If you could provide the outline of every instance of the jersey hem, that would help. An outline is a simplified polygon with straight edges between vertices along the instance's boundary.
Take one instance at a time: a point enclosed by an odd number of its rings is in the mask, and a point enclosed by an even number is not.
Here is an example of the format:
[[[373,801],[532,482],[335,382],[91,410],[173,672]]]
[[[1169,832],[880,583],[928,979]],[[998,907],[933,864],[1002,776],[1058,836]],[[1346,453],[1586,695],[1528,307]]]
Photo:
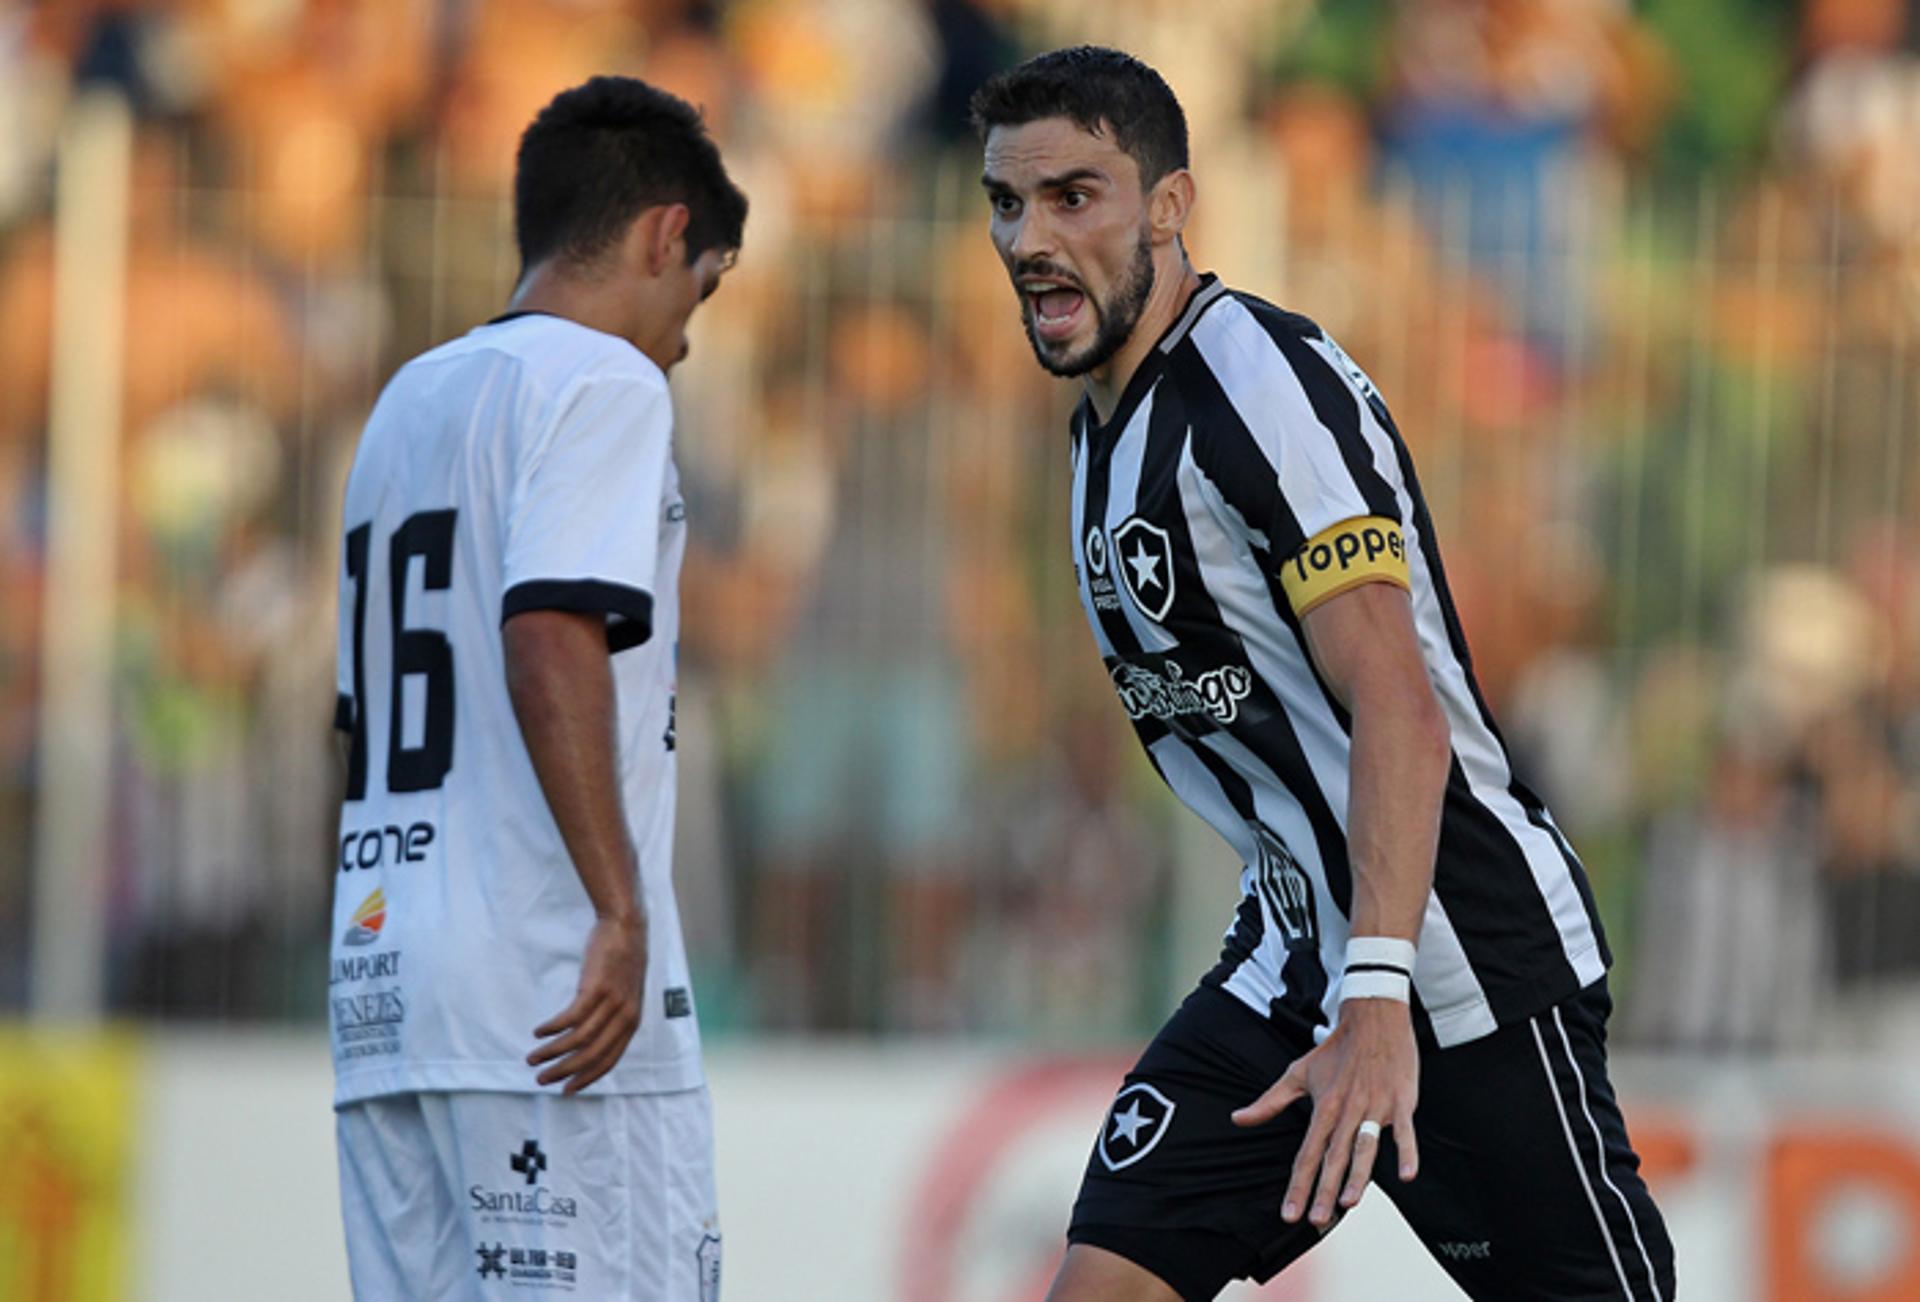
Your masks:
[[[1600,951],[1598,941],[1566,952],[1570,979],[1539,984],[1542,995],[1511,1011],[1504,1019],[1494,1013],[1491,1003],[1484,995],[1437,1010],[1430,1007],[1426,1009],[1438,1048],[1445,1049],[1481,1039],[1505,1027],[1523,1022],[1570,998],[1591,983],[1579,979],[1578,971],[1584,961]],[[1603,961],[1600,969],[1603,978],[1608,965]]]
[[[502,600],[502,624],[518,613],[540,610],[553,610],[618,616],[650,630],[655,599],[646,590],[610,581],[583,578],[563,580],[526,580],[515,584],[506,591]]]
[[[519,613],[550,610],[589,614],[603,614],[607,617],[606,638],[609,653],[617,653],[646,643],[652,635],[654,598],[645,590],[603,580],[580,579],[572,580],[529,580],[516,584],[503,596],[501,625]]]
[[[561,1094],[561,1085],[540,1086],[533,1083],[533,1070],[524,1063],[447,1062],[415,1064],[337,1076],[333,1104],[336,1109],[381,1096],[404,1093],[463,1092]],[[591,1085],[586,1093],[596,1096],[664,1094],[699,1088],[706,1083],[702,1064],[697,1060],[619,1069]]]
[[[1516,1025],[1566,1000],[1593,982],[1581,982],[1577,971],[1584,960],[1601,952],[1598,941],[1567,953],[1572,982],[1541,983],[1542,996],[1502,1018],[1495,1015],[1490,1001],[1482,995],[1437,1009],[1422,1003],[1438,1048],[1446,1049],[1487,1037],[1505,1026]],[[1199,985],[1220,990],[1263,1018],[1272,1017],[1271,1007],[1254,1001],[1263,998],[1268,1004],[1279,995],[1266,996],[1233,988],[1230,974],[1223,976],[1218,966],[1201,979]],[[1602,957],[1602,978],[1608,965]]]
[[[1493,1012],[1490,1002],[1483,996],[1440,1010],[1426,1009],[1435,1041],[1440,1048],[1452,1047],[1491,1035],[1501,1027]]]

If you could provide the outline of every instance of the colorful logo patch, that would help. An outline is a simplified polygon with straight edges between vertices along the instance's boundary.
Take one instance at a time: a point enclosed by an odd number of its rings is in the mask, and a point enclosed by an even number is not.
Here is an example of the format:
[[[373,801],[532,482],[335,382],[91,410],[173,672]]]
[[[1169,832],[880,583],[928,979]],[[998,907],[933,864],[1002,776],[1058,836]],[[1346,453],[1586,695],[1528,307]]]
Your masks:
[[[354,912],[349,926],[342,938],[342,943],[348,946],[363,946],[379,941],[386,918],[386,902],[383,888],[375,888]]]

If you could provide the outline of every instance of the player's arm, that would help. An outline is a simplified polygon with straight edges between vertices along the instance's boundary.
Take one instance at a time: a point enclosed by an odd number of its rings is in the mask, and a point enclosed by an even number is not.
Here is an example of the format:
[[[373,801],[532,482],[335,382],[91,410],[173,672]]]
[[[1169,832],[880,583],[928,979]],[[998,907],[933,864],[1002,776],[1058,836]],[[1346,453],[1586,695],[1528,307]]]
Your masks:
[[[608,647],[638,645],[649,637],[664,476],[670,463],[671,406],[659,372],[611,360],[561,399],[549,428],[528,435],[515,464],[518,479],[506,518],[501,612],[507,686],[527,750],[566,850],[597,915],[583,949],[578,990],[573,1003],[533,1031],[541,1042],[528,1057],[542,1085],[564,1082],[568,1093],[588,1087],[616,1065],[640,1023],[647,954],[646,917],[619,778],[616,694]]]
[[[1350,715],[1352,732],[1348,810],[1348,843],[1354,890],[1350,932],[1356,936],[1382,936],[1416,943],[1432,884],[1444,794],[1451,762],[1450,727],[1429,678],[1418,641],[1408,591],[1385,581],[1360,585],[1313,608],[1301,621],[1310,652],[1324,680]],[[1360,1008],[1388,1003],[1406,1012],[1406,1003],[1362,998],[1351,1003]]]
[[[1442,805],[1451,759],[1449,728],[1425,670],[1406,589],[1389,572],[1313,603],[1300,618],[1309,649],[1324,680],[1352,718],[1348,840],[1354,888],[1352,935],[1416,942],[1430,891]],[[1296,1161],[1282,1211],[1288,1221],[1305,1212],[1316,1225],[1329,1225],[1336,1207],[1356,1204],[1371,1174],[1378,1139],[1356,1130],[1364,1120],[1393,1128],[1403,1180],[1417,1173],[1418,1157],[1412,1117],[1418,1090],[1418,1058],[1407,1002],[1396,998],[1350,997],[1343,1002],[1337,1027],[1324,1043],[1297,1061],[1280,1081],[1234,1119],[1247,1126],[1267,1121],[1304,1096],[1313,1099],[1312,1120]]]
[[[597,914],[585,951],[577,997],[569,1007],[533,1031],[541,1042],[527,1058],[542,1086],[564,1081],[564,1093],[577,1093],[616,1066],[640,1023],[647,961],[647,918],[638,887],[638,865],[625,820],[619,784],[615,732],[616,704],[604,615],[561,610],[528,610],[509,616],[503,627],[507,684],[523,739],[570,858]]]

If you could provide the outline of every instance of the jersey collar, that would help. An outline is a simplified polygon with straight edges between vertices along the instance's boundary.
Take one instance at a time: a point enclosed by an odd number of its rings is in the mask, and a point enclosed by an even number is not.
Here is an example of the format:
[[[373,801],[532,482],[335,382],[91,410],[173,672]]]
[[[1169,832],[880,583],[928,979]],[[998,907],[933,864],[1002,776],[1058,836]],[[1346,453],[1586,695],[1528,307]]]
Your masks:
[[[499,325],[523,318],[535,316],[546,316],[561,319],[557,314],[537,309],[516,309],[501,314],[485,322],[485,326]]]
[[[1090,398],[1084,393],[1076,410],[1076,421],[1090,438],[1106,441],[1109,436],[1123,430],[1141,401],[1160,376],[1165,360],[1186,337],[1201,317],[1214,303],[1227,296],[1229,291],[1213,272],[1204,273],[1183,309],[1162,334],[1130,378],[1110,418],[1103,423],[1097,420]]]

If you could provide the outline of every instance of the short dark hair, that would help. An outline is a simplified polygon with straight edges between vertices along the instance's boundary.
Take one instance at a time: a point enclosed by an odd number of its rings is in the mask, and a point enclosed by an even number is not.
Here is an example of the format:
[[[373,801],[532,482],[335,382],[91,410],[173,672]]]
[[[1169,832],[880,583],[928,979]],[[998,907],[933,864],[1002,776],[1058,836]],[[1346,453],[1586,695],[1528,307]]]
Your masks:
[[[1110,48],[1083,45],[1047,52],[990,79],[975,92],[970,103],[970,118],[982,141],[994,127],[1020,125],[1051,117],[1067,117],[1092,135],[1111,131],[1115,144],[1137,163],[1143,188],[1150,188],[1169,172],[1189,166],[1186,116],[1172,90],[1154,69],[1131,55]]]
[[[748,202],[729,177],[699,111],[678,97],[631,77],[597,76],[554,97],[525,131],[518,147],[515,186],[515,224],[523,271],[554,256],[576,263],[589,263],[612,246],[645,209],[684,202],[691,213],[685,235],[689,262],[710,248],[739,249]]]

